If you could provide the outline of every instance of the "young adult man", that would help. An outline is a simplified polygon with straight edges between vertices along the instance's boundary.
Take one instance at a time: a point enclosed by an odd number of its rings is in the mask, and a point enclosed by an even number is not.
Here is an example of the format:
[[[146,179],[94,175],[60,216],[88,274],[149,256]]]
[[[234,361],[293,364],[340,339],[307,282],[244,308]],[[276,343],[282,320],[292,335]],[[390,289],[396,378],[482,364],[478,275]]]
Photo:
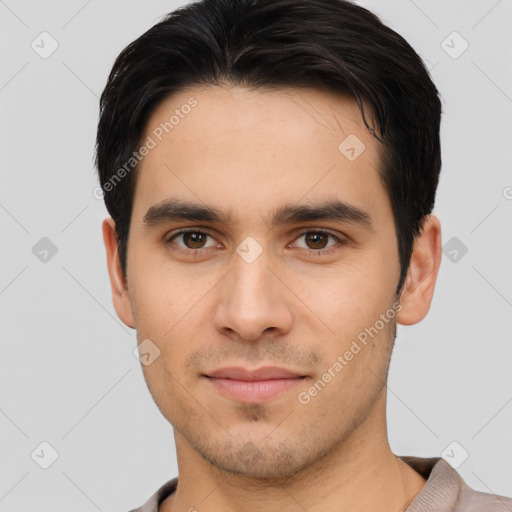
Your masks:
[[[386,423],[386,379],[398,323],[411,326],[428,314],[441,259],[441,222],[432,213],[441,164],[439,134],[441,110],[438,93],[417,53],[398,35],[366,10],[344,0],[203,0],[176,10],[130,45],[117,58],[102,97],[97,143],[97,165],[110,217],[102,224],[114,304],[121,321],[137,331],[146,382],[160,411],[174,427],[179,477],[162,486],[139,511],[146,512],[316,511],[388,512],[512,510],[511,499],[474,492],[442,458],[395,457],[388,445]]]

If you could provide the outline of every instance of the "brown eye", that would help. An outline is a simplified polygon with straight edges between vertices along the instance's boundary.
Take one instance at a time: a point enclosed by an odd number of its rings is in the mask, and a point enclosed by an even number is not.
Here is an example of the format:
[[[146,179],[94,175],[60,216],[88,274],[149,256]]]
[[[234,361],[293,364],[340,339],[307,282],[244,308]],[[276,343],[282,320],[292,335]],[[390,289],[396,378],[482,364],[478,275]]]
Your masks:
[[[207,235],[197,232],[187,232],[182,235],[184,243],[188,248],[195,249],[202,248],[206,240]]]
[[[322,254],[329,251],[330,247],[331,247],[344,242],[343,239],[339,238],[332,233],[320,230],[314,231],[307,231],[300,234],[297,240],[303,239],[305,241],[301,244],[296,242],[295,245],[300,248],[304,249],[308,252],[312,253],[316,252]],[[333,241],[329,245],[329,238]]]
[[[324,233],[320,232],[313,232],[309,233],[306,233],[305,236],[306,243],[309,244],[309,248],[316,249],[324,249],[328,241],[328,235]]]
[[[214,239],[209,234],[201,231],[193,230],[188,231],[181,231],[175,234],[168,239],[168,243],[173,243],[181,249],[186,250],[200,250],[215,245],[215,241],[209,245],[206,245],[208,238]],[[177,240],[180,240],[181,238],[182,242],[178,244]]]

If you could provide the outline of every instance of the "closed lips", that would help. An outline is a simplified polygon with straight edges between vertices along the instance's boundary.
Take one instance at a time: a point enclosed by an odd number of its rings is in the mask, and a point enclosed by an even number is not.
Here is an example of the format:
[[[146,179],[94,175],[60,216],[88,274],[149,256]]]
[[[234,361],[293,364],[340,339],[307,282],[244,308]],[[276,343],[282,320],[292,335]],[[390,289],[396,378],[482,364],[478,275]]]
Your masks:
[[[243,381],[258,381],[282,379],[291,379],[304,378],[305,376],[287,369],[278,367],[262,367],[258,369],[251,370],[241,367],[225,367],[206,374],[206,377],[222,379],[229,379]]]

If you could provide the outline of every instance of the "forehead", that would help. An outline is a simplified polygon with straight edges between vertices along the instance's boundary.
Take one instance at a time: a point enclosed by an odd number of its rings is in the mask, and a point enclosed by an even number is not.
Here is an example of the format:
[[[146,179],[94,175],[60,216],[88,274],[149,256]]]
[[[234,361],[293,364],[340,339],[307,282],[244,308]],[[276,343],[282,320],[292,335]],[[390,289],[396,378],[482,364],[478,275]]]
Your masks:
[[[281,204],[299,202],[303,197],[314,202],[323,199],[326,194],[368,210],[378,206],[386,207],[387,198],[378,174],[381,163],[379,142],[374,139],[364,125],[360,110],[355,100],[345,95],[308,88],[265,89],[251,90],[245,87],[191,87],[165,99],[154,110],[148,120],[142,141],[152,140],[152,148],[144,158],[139,169],[136,191],[136,203],[142,203],[148,207],[165,200],[172,195],[204,202],[230,211],[250,213],[250,208],[278,208]]]

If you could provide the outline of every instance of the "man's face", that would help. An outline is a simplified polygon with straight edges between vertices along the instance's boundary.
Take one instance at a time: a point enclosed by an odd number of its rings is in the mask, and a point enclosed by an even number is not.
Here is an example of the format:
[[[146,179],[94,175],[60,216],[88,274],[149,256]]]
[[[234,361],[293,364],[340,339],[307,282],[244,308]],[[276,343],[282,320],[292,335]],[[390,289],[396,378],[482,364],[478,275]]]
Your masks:
[[[143,369],[147,384],[160,410],[175,428],[180,449],[196,453],[218,468],[237,473],[270,478],[289,476],[322,458],[363,424],[376,433],[384,430],[385,382],[397,322],[392,315],[400,269],[391,204],[378,175],[381,158],[378,144],[365,129],[358,106],[351,98],[310,89],[291,89],[269,92],[214,87],[190,89],[162,102],[150,117],[142,142],[150,135],[157,144],[144,159],[136,185],[128,246],[127,282],[139,343],[149,338],[161,354]],[[277,215],[285,208],[318,207],[341,201],[367,214],[367,223],[362,217]],[[174,218],[166,202],[174,200],[218,210],[219,220]],[[265,375],[239,375],[228,369],[234,367],[250,371],[266,367],[286,369],[298,378],[256,384],[249,381]],[[160,142],[152,130],[168,120],[177,108],[183,113],[177,124]],[[192,95],[198,103],[194,108],[181,109]],[[212,379],[214,372],[228,368],[224,374]],[[184,228],[189,234],[176,234]]]

